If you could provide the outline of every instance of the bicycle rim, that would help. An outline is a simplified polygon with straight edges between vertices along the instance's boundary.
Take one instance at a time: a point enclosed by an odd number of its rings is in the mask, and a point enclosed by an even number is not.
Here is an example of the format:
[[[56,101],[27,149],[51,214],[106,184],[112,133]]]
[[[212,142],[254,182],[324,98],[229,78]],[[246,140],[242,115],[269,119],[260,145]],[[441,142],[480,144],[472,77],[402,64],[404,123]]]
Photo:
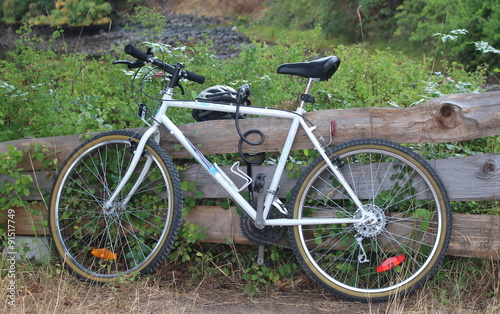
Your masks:
[[[97,282],[107,282],[119,276],[150,273],[164,260],[174,241],[180,226],[181,216],[181,191],[177,173],[172,163],[166,154],[156,143],[149,141],[132,177],[111,206],[104,205],[115,190],[128,167],[133,155],[131,142],[138,142],[138,138],[129,132],[117,131],[98,136],[81,145],[70,156],[55,181],[49,214],[50,226],[56,248],[61,258],[72,271],[81,279]],[[136,191],[126,204],[122,204],[134,184],[138,179],[148,159],[152,159],[151,165]]]
[[[421,157],[401,146],[384,140],[358,140],[339,145],[329,154],[341,157],[343,164],[340,169],[348,183],[360,199],[365,209],[373,216],[370,223],[303,226],[295,226],[290,229],[296,255],[311,277],[335,294],[348,299],[363,301],[383,301],[393,296],[409,292],[421,285],[435,271],[445,255],[451,235],[451,215],[448,198],[442,184],[434,172]],[[293,218],[319,217],[360,217],[359,211],[322,159],[317,159],[302,176],[294,191]]]

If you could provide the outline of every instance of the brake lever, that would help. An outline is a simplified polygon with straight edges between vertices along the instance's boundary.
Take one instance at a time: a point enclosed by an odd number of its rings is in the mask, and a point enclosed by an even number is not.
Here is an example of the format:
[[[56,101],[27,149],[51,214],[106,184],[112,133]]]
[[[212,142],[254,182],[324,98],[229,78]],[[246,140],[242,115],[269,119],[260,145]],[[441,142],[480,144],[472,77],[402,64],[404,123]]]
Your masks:
[[[112,62],[113,65],[118,64],[126,64],[129,69],[138,68],[144,66],[145,62],[138,60],[131,62],[132,61],[122,60],[116,60]]]
[[[180,88],[182,96],[183,95],[185,95],[185,92],[183,86],[179,83],[176,85]]]

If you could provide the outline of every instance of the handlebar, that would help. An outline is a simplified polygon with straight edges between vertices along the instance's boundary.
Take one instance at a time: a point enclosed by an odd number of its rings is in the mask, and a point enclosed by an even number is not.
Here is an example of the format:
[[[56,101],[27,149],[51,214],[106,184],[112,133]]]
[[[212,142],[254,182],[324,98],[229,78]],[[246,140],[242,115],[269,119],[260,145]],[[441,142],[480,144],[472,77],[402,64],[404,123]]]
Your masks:
[[[165,63],[149,55],[145,52],[129,44],[125,46],[124,52],[126,53],[142,62],[148,62],[169,73],[175,75],[178,69],[175,67]],[[179,76],[200,84],[203,84],[205,81],[205,77],[196,73],[184,70],[180,70]]]
[[[129,44],[127,45],[126,45],[124,49],[125,53],[130,55],[141,61],[147,62],[150,57],[150,56],[141,50]]]

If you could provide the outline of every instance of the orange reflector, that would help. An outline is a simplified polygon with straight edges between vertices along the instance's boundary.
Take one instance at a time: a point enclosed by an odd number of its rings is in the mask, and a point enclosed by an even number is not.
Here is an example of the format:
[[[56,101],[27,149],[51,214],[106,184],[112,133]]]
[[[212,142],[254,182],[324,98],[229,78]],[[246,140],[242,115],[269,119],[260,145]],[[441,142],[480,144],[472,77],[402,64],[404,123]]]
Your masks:
[[[403,255],[398,255],[400,256],[392,257],[387,259],[379,266],[377,266],[376,271],[377,272],[379,273],[382,272],[389,270],[400,264],[405,260],[405,256]]]
[[[92,249],[91,254],[99,258],[111,260],[113,260],[117,259],[117,254],[113,252],[106,248],[103,248],[99,249]]]

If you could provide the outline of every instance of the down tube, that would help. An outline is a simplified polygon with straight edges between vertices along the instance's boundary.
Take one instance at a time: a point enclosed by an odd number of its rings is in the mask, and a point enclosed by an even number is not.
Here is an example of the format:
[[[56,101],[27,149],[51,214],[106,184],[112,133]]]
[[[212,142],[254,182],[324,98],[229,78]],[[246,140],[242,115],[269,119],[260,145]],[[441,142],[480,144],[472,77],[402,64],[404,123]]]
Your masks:
[[[200,152],[167,116],[163,115],[161,118],[161,122],[177,140],[195,159],[199,164],[203,166],[212,177],[230,196],[253,220],[256,216],[256,212],[253,208],[239,193],[222,175],[218,169]]]

